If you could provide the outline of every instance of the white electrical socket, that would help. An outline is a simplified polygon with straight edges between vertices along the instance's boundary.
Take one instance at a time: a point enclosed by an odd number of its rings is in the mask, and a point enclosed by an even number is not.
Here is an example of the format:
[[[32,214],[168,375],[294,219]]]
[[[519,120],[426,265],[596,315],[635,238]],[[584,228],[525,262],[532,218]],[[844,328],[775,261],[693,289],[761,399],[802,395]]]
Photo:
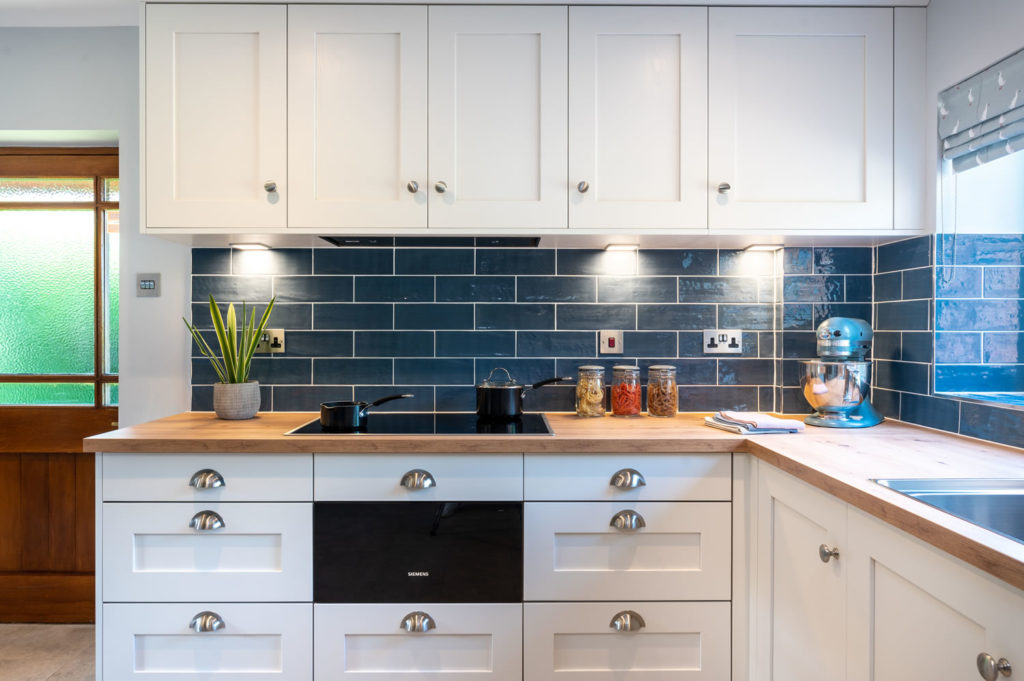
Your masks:
[[[284,342],[284,338],[285,334],[284,329],[264,329],[262,336],[255,350],[255,354],[275,354],[284,353],[285,349]]]
[[[623,354],[623,335],[622,331],[599,331],[599,337],[600,341],[599,348],[599,354]]]
[[[703,350],[705,354],[742,354],[742,331],[738,329],[704,329]]]

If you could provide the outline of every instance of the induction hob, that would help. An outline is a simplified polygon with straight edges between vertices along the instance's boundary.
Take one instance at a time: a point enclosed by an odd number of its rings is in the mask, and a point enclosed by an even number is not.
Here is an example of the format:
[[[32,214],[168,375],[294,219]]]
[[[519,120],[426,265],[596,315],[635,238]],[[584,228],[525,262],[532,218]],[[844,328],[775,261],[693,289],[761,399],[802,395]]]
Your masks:
[[[518,419],[506,421],[491,421],[478,418],[477,413],[467,412],[424,413],[398,412],[374,412],[366,416],[367,428],[353,432],[328,432],[323,429],[318,418],[285,433],[289,435],[353,436],[363,435],[403,435],[414,434],[459,435],[495,434],[544,436],[554,434],[544,415],[539,413],[525,413]]]

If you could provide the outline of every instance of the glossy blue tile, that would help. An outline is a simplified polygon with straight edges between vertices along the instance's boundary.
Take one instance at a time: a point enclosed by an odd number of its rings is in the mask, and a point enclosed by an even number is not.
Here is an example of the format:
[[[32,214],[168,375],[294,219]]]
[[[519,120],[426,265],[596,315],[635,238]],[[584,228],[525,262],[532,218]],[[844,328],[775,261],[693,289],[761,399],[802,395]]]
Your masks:
[[[984,363],[1024,363],[1024,333],[985,333],[984,338]]]
[[[398,384],[400,385],[355,387],[353,392],[355,400],[360,401],[371,402],[384,397],[396,394],[410,394],[412,397],[390,401],[373,408],[374,412],[430,412],[434,410],[434,395],[435,387],[431,385],[422,385]]]
[[[900,420],[911,423],[956,433],[959,426],[959,413],[960,405],[958,401],[909,393],[905,393],[902,397],[900,411]]]
[[[775,412],[775,391],[774,387],[760,387],[758,390],[758,410],[762,412]]]
[[[332,401],[351,401],[353,394],[351,387],[338,385],[332,386],[310,386],[273,386],[273,410],[277,412],[319,412],[321,403]],[[317,416],[311,414],[311,419]]]
[[[388,248],[335,248],[333,249],[314,249],[314,274],[393,274],[394,249]]]
[[[782,388],[782,400],[783,406],[782,411],[786,414],[808,414],[814,411],[804,398],[801,388]]]
[[[437,281],[437,302],[510,302],[515,300],[516,281],[514,277],[496,276],[438,276]]]
[[[473,247],[475,244],[475,237],[445,237],[423,236],[415,236],[411,237],[396,237],[395,242],[395,246],[405,248],[442,248],[465,247]]]
[[[978,392],[980,386],[984,392],[1024,392],[1024,365],[1008,364],[997,365],[971,364],[936,364],[935,371],[936,392]]]
[[[787,331],[782,334],[782,356],[785,358],[814,358],[817,356],[816,347],[816,338],[814,332]]]
[[[900,419],[900,405],[902,392],[894,391],[882,389],[877,387],[873,388],[871,396],[871,404],[881,415],[887,418]]]
[[[312,274],[312,249],[274,249],[258,251],[234,250],[232,254],[232,271],[234,275],[244,274],[305,275]]]
[[[872,274],[872,249],[868,247],[816,247],[814,251],[814,274]]]
[[[783,256],[783,268],[784,274],[808,274],[812,273],[813,264],[812,249],[805,247],[790,247],[784,249]]]
[[[800,360],[792,359],[786,359],[781,361],[781,385],[792,387],[800,385],[800,379],[805,370],[804,366]]]
[[[475,252],[472,248],[453,249],[431,248],[417,249],[401,248],[395,250],[395,274],[473,274],[475,266]]]
[[[677,302],[677,279],[673,277],[599,277],[598,282],[598,301],[602,303],[641,302]]]
[[[898,332],[884,332],[880,331],[874,333],[872,341],[872,355],[875,360],[898,360],[902,359],[902,334]]]
[[[875,305],[875,320],[874,327],[878,330],[929,330],[931,318],[930,309],[930,303],[927,299],[917,301],[895,302],[886,302]]]
[[[597,348],[597,333],[592,331],[522,331],[517,333],[517,357],[590,357],[596,356]]]
[[[356,276],[355,281],[355,293],[354,297],[357,302],[426,302],[434,300],[434,277],[424,276]]]
[[[193,248],[191,252],[191,274],[229,274],[231,270],[231,249],[221,248]]]
[[[780,301],[775,299],[782,296],[776,296],[776,280],[771,277],[761,277],[757,279],[758,297],[758,301],[762,304],[773,304]]]
[[[353,336],[351,331],[291,331],[286,333],[285,342],[285,356],[326,357],[338,357],[351,356],[353,352]]]
[[[782,328],[785,330],[813,330],[813,314],[814,306],[810,304],[787,304],[783,306]]]
[[[554,385],[556,386],[545,386],[537,390],[528,391],[523,400],[523,409],[527,412],[547,412],[558,411],[565,412],[574,411],[575,390],[574,386]]]
[[[560,330],[609,329],[623,330],[636,328],[636,306],[619,304],[575,304],[568,303],[558,305],[556,309],[556,328]]]
[[[436,356],[441,357],[510,357],[515,355],[515,331],[436,331]]]
[[[190,409],[193,411],[213,411],[213,385],[193,385],[191,389],[191,404]],[[261,402],[260,407],[260,411],[274,411],[273,404],[272,386],[261,385],[260,390]]]
[[[287,330],[300,330],[312,328],[312,304],[287,304],[275,303],[268,325],[269,328],[283,328]],[[193,323],[202,329],[212,329],[212,322],[208,303],[193,303],[191,307]],[[261,318],[267,304],[258,304],[254,306],[257,320]],[[226,316],[227,304],[218,306],[221,312],[222,317]],[[236,305],[236,314],[241,315],[241,305]],[[247,316],[252,308],[246,306]]]
[[[914,362],[931,362],[933,358],[933,336],[931,332],[913,332],[907,331],[902,334],[902,360]]]
[[[758,403],[758,391],[757,387],[717,386],[699,387],[681,388],[679,392],[679,407],[681,412],[702,412],[722,410],[756,411]]]
[[[1017,267],[1024,266],[1024,235],[1018,234],[958,234],[956,235],[944,235],[941,240],[942,245],[941,262],[945,264],[953,263],[969,265],[1013,266]]]
[[[522,302],[595,302],[597,287],[596,278],[590,277],[517,277],[517,301]]]
[[[677,356],[677,333],[670,331],[624,331],[623,344],[624,353],[634,357],[659,358],[673,358]]]
[[[389,304],[340,303],[336,304],[318,304],[313,305],[313,321],[315,329],[393,329],[394,306]]]
[[[869,303],[830,303],[813,305],[812,326],[815,329],[825,320],[832,317],[847,317],[865,320],[870,326],[872,319],[872,305]]]
[[[474,383],[479,383],[487,379],[491,372],[500,367],[508,370],[514,381],[523,384],[530,384],[556,376],[556,362],[552,359],[535,359],[503,358],[498,360],[486,358],[480,358],[475,360],[475,376]],[[574,365],[569,372],[560,375],[570,377],[574,382],[576,375],[576,368]],[[494,380],[505,380],[504,372],[496,371],[493,375]]]
[[[451,359],[395,359],[395,381],[402,383],[419,383],[427,385],[472,385],[474,381],[474,360],[469,358]]]
[[[592,358],[581,357],[556,360],[556,374],[563,377],[572,377],[574,382],[578,379],[578,368],[583,365],[604,367],[606,385],[610,386],[613,375],[612,368],[617,365],[637,365],[635,360],[627,355],[619,356],[603,355],[599,358]]]
[[[717,381],[717,360],[710,358],[705,359],[675,359],[640,362],[642,378],[646,381],[647,369],[651,364],[663,364],[675,366],[677,370],[677,385],[682,386],[693,386],[716,385]]]
[[[769,276],[773,275],[773,262],[774,254],[770,252],[735,250],[723,250],[719,250],[719,275]]]
[[[476,273],[483,275],[497,275],[501,274],[514,275],[553,275],[555,271],[555,250],[551,249],[477,249],[476,254]]]
[[[933,269],[929,267],[910,270],[906,270],[902,272],[902,296],[904,300],[929,299],[933,297]]]
[[[678,357],[700,357],[704,356],[703,349],[703,331],[694,331],[692,332],[680,332],[677,334],[678,338]]]
[[[1013,298],[1017,299],[1024,298],[1024,277],[1022,277],[1023,268],[1013,267],[985,267],[984,272],[984,298]]]
[[[395,329],[404,329],[433,330],[450,329],[472,329],[474,322],[474,310],[472,304],[444,303],[401,303],[395,305]]]
[[[872,293],[872,275],[849,275],[845,277],[845,298],[847,302],[873,302]]]
[[[730,305],[724,304],[718,306],[718,328],[734,328],[751,330],[772,329],[774,322],[774,311],[771,305],[760,304],[756,305]]]
[[[753,278],[730,277],[726,278],[712,277],[679,277],[679,301],[687,303],[756,303],[758,299],[758,291],[757,280]]]
[[[760,385],[773,384],[775,379],[774,374],[774,361],[765,359],[730,359],[720,358],[718,364],[718,384],[723,385]]]
[[[313,383],[318,384],[353,385],[388,385],[393,383],[393,359],[388,359],[358,358],[354,359],[313,359]]]
[[[579,250],[569,250],[559,249],[557,253],[557,275],[609,275],[632,276],[637,273],[637,252],[631,251]]]
[[[1024,304],[1018,301],[995,300],[991,301],[967,300],[940,300],[936,300],[936,324],[938,330],[947,331],[1019,331],[1024,317]]]
[[[641,250],[638,254],[638,262],[639,274],[644,275],[713,275],[717,273],[718,259],[717,251],[713,249],[660,249],[658,250]]]
[[[1024,411],[1000,408],[991,406],[964,402],[961,406],[960,433],[964,435],[993,441],[1017,447],[1024,447]]]
[[[844,280],[843,276],[819,275],[808,276],[796,275],[784,276],[783,291],[783,299],[786,303],[793,302],[840,302],[844,300]]]
[[[219,303],[266,303],[272,298],[272,286],[270,277],[197,275],[192,277],[192,300],[208,302],[211,294]]]
[[[428,331],[355,331],[354,336],[354,356],[359,357],[434,357],[434,332]],[[395,379],[403,383],[403,379]]]
[[[760,332],[757,334],[758,344],[758,352],[757,356],[764,358],[770,358],[775,356],[775,340],[777,333],[773,332]],[[744,356],[747,356],[746,347],[746,338],[744,338]],[[781,333],[779,337],[781,340]]]
[[[348,302],[353,300],[353,278],[349,276],[280,276],[274,278],[273,285],[274,294],[278,303],[289,302]]]
[[[893,301],[901,300],[902,296],[902,273],[898,271],[882,274],[874,275],[874,302]]]
[[[978,298],[982,296],[982,268],[970,267],[940,267],[936,269],[935,288],[935,294],[937,298]]]
[[[946,332],[936,332],[935,337],[935,362],[944,364],[955,363],[980,363],[982,359],[982,333]]]
[[[919,267],[926,267],[932,263],[931,252],[931,237],[923,236],[903,240],[877,247],[877,264],[876,271],[880,273]]]
[[[555,304],[535,304],[523,303],[517,304],[500,303],[496,304],[476,304],[476,329],[547,330],[554,329],[555,315]]]
[[[288,358],[276,357],[274,358],[254,358],[251,365],[250,380],[258,380],[262,385],[281,384],[309,384],[311,380],[311,359]]]
[[[900,361],[877,361],[873,363],[874,369],[873,383],[881,388],[923,394],[928,394],[930,365],[912,363]]]
[[[715,305],[683,304],[675,304],[653,305],[639,304],[637,308],[637,330],[696,330],[708,328],[716,328],[717,311]]]
[[[435,396],[435,410],[439,412],[463,412],[476,410],[476,391],[474,386],[438,386],[434,388]]]

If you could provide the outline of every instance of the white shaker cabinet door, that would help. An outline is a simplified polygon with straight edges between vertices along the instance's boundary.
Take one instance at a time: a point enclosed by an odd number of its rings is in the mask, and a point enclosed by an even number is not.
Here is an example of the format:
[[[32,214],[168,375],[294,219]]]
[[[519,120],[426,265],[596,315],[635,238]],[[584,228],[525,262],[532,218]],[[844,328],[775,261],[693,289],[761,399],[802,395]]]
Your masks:
[[[429,11],[430,115],[429,211],[431,228],[504,229],[565,228],[567,224],[567,9],[563,7],[457,7],[431,6]]]
[[[658,228],[706,231],[707,123],[707,7],[571,7],[570,26],[569,220],[571,228]]]
[[[363,229],[422,228],[427,227],[427,10],[425,6],[320,6],[296,5],[288,8],[289,87],[289,178],[292,191],[289,202],[289,228]]]
[[[810,230],[893,229],[893,11],[887,8],[711,8],[709,18],[709,149],[708,205],[710,230]]]
[[[286,145],[287,86],[286,11],[284,5],[146,5],[145,80],[146,225],[150,228],[270,229],[286,227],[287,188]]]

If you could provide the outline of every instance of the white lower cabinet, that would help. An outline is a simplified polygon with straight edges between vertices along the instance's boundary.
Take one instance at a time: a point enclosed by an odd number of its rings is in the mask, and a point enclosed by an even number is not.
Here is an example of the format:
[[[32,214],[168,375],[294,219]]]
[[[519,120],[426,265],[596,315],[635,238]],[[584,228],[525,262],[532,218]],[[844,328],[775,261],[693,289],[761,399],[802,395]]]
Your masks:
[[[522,677],[522,604],[433,604],[411,603],[407,604],[315,604],[314,609],[315,678],[387,681],[426,679],[433,681],[520,681]],[[413,620],[420,624],[428,621],[423,630],[406,631],[406,621],[412,626]]]
[[[602,602],[598,603],[527,603],[524,607],[524,680],[533,681],[726,681],[730,674],[730,604],[726,602]]]
[[[309,603],[301,604],[264,603],[259,604],[205,603],[161,603],[103,604],[102,609],[102,667],[96,676],[107,681],[145,680],[150,681],[253,681],[309,681],[312,673],[312,607]]]

